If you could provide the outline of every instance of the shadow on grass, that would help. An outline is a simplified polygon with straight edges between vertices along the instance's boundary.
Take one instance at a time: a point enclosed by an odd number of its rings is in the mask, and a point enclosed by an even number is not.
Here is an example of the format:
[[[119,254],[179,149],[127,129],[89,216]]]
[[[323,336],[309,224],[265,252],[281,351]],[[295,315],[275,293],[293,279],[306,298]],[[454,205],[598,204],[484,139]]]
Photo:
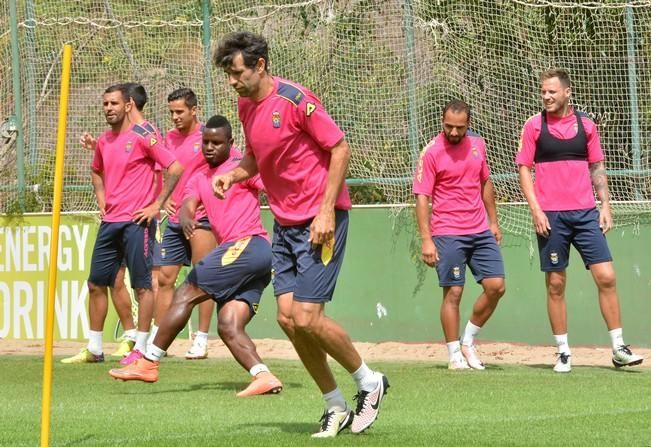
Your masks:
[[[238,382],[232,381],[230,382],[216,382],[189,384],[184,386],[176,386],[173,384],[162,384],[163,388],[156,389],[156,384],[141,383],[137,388],[128,387],[121,390],[116,390],[113,394],[139,394],[145,390],[148,394],[155,394],[182,393],[201,391],[228,391],[239,392],[247,386],[250,382]],[[284,390],[302,388],[304,384],[295,382],[289,383],[283,382]]]
[[[489,365],[485,365],[486,371],[502,371],[505,369],[501,365],[491,364]],[[463,370],[449,370],[453,373],[466,373],[464,372],[473,373],[471,372],[481,373],[481,371],[476,371],[472,369],[465,369]],[[448,370],[448,364],[436,364],[432,366],[433,369],[442,370]]]
[[[574,370],[578,369],[581,370],[599,369],[612,371],[616,373],[633,374],[639,374],[644,372],[638,369],[622,368],[615,368],[611,366],[599,365],[575,365],[571,368]],[[524,366],[535,369],[547,369],[553,373],[553,365],[549,364],[532,364]],[[561,375],[567,373],[555,373],[553,374]]]
[[[280,429],[283,433],[297,433],[310,434],[318,431],[318,422],[311,423],[295,422],[260,423],[256,422],[256,427],[264,427]],[[236,429],[240,429],[244,431],[250,430],[250,424],[239,424],[234,426]]]

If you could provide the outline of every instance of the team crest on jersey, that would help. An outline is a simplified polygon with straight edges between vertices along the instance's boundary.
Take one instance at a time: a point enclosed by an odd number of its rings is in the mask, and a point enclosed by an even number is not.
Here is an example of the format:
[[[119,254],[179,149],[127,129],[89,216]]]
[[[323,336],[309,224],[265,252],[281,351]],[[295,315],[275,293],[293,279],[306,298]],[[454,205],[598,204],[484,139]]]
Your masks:
[[[198,153],[201,147],[201,143],[199,142],[195,142],[193,147],[193,151],[195,154]]]
[[[149,141],[150,146],[153,146],[157,144],[157,140],[156,138],[152,136]]]
[[[460,267],[458,266],[454,266],[452,272],[453,278],[456,279],[460,279]]]
[[[550,262],[555,265],[558,264],[559,261],[557,252],[554,251],[550,253]]]
[[[281,119],[280,114],[278,111],[274,111],[272,114],[272,123],[274,128],[280,128],[281,126]]]
[[[125,148],[125,152],[129,153],[130,152],[132,151],[133,147],[133,142],[131,141],[127,141]]]
[[[475,159],[479,158],[479,153],[476,147],[472,147],[471,151],[472,155]]]

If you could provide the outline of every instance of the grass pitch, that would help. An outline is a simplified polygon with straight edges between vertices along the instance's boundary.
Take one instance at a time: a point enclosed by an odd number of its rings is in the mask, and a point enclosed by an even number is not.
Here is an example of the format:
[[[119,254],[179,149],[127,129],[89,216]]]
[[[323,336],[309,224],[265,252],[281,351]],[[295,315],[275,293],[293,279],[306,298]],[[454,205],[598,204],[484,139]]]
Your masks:
[[[117,363],[112,361],[101,364],[64,365],[57,360],[54,367],[50,442],[52,446],[287,446],[322,445],[353,446],[625,446],[651,446],[651,371],[647,369],[616,369],[599,367],[574,367],[572,373],[564,375],[553,374],[551,365],[529,366],[492,366],[485,371],[449,372],[443,364],[421,363],[380,363],[371,365],[386,373],[391,385],[378,420],[372,428],[359,436],[345,431],[333,440],[312,440],[309,436],[317,427],[323,409],[320,394],[301,365],[295,361],[269,361],[269,365],[284,383],[286,389],[279,395],[240,399],[234,394],[248,383],[248,375],[231,360],[186,361],[178,358],[163,359],[159,383],[154,384],[114,381],[106,372]],[[2,356],[0,362],[0,446],[38,446],[40,433],[42,359],[35,357]],[[355,389],[352,381],[342,369],[334,366],[340,385],[352,406]]]

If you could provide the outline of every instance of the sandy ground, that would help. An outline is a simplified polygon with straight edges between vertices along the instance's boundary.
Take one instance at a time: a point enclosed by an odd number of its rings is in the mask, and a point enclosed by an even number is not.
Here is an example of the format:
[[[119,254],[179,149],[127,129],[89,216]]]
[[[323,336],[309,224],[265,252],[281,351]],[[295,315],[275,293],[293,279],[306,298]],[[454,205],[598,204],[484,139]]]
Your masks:
[[[379,361],[418,361],[438,363],[447,362],[447,349],[443,343],[410,343],[385,342],[381,343],[354,343],[364,359],[368,362]],[[478,344],[477,349],[485,364],[527,364],[531,365],[544,364],[554,365],[556,352],[552,346],[537,346],[518,344],[485,342]],[[611,353],[609,347],[572,346],[572,366],[611,366]],[[255,341],[259,353],[263,359],[299,359],[289,341],[284,340],[259,339]],[[0,339],[0,355],[42,355],[44,347],[43,341],[21,341]],[[54,356],[73,355],[86,346],[83,342],[54,342]],[[230,358],[230,353],[219,339],[209,339],[209,358]],[[171,347],[168,354],[172,356],[183,356],[190,346],[188,339],[178,339]],[[651,349],[636,349],[634,351],[647,359],[651,359]],[[110,353],[118,346],[114,343],[105,343],[105,352]],[[647,360],[641,367],[651,369],[651,360]]]

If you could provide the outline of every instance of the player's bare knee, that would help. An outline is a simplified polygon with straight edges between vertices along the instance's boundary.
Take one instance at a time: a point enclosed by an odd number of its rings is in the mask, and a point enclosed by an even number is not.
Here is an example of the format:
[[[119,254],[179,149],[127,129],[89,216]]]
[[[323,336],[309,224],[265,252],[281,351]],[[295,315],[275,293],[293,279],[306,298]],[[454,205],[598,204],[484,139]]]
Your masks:
[[[490,301],[495,302],[499,300],[505,293],[505,282],[503,278],[485,278],[481,283],[485,294]]]
[[[443,300],[446,305],[459,306],[462,297],[463,289],[462,287],[449,287],[444,289],[444,293]]]
[[[293,321],[291,317],[287,317],[283,315],[277,315],[277,322],[280,327],[286,335],[290,341],[293,341],[295,332]]]
[[[550,279],[547,285],[547,289],[548,297],[553,300],[564,300],[565,281],[561,279]]]
[[[177,278],[172,275],[165,273],[161,268],[161,270],[158,276],[158,287],[160,290],[167,289],[173,289],[175,284],[176,279]]]
[[[284,314],[279,312],[280,313],[277,313],[276,319],[278,324],[285,333],[289,332],[293,332],[294,328],[294,323],[292,318],[291,315]]]
[[[123,280],[121,281],[117,281],[117,279],[112,289],[112,293],[118,295],[116,294],[124,293],[128,293],[127,288]]]
[[[616,288],[616,276],[614,270],[609,270],[611,271],[601,272],[595,276],[595,280],[597,287],[601,290],[611,290]]]
[[[490,295],[493,300],[498,300],[504,296],[506,290],[504,281],[502,281],[498,283],[493,287],[491,289]]]
[[[237,338],[240,332],[235,324],[233,320],[221,321],[221,319],[218,323],[218,334],[223,341],[227,344]]]
[[[106,290],[106,286],[101,286],[94,283],[88,280],[87,285],[89,290],[89,294],[91,298],[96,297],[100,297],[105,293],[102,293]]]
[[[175,290],[172,301],[172,306],[195,306],[209,298],[205,292],[199,288],[186,282],[184,283]]]
[[[315,334],[319,331],[322,320],[321,319],[323,315],[311,312],[297,312],[292,316],[293,320],[294,329],[296,332],[300,332],[308,334]]]

